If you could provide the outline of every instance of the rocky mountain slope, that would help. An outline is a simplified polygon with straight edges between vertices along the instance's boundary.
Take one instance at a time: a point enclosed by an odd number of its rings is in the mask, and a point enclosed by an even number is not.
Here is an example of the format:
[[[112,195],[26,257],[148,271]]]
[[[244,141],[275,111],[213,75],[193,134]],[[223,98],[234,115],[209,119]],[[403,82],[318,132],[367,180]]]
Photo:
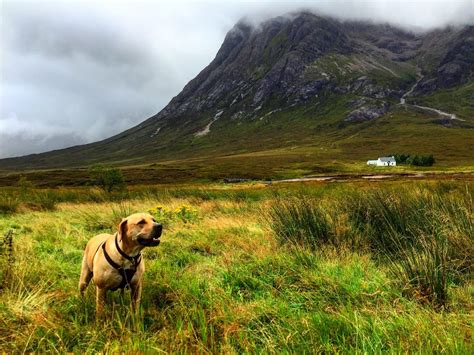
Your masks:
[[[368,140],[353,141],[355,136],[368,137],[386,151],[401,149],[414,149],[436,137],[451,143],[453,139],[470,142],[474,131],[474,26],[442,29],[427,33],[415,34],[391,26],[352,22],[343,22],[309,13],[298,13],[271,19],[255,28],[243,21],[236,24],[228,33],[214,60],[156,115],[123,133],[100,142],[36,155],[0,160],[0,170],[84,166],[99,162],[127,165],[254,153],[268,150],[304,146],[325,150],[334,149],[334,156],[327,155],[324,159],[359,159],[382,151],[374,149],[361,149]],[[429,134],[418,137],[412,135],[422,125]],[[472,143],[460,150],[462,157],[472,150]],[[431,108],[451,116],[444,116]]]

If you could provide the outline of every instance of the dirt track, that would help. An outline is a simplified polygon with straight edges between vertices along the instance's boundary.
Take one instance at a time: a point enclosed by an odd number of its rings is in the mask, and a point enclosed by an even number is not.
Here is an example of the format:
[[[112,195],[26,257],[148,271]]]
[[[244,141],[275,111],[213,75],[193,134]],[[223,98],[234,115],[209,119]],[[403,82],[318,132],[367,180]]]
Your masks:
[[[319,176],[299,178],[288,179],[269,181],[269,183],[281,183],[304,182],[318,181],[325,182],[363,181],[366,180],[370,181],[393,180],[408,179],[431,180],[465,180],[470,181],[474,180],[474,173],[470,172],[464,173],[404,173],[382,174],[357,174],[343,175]]]

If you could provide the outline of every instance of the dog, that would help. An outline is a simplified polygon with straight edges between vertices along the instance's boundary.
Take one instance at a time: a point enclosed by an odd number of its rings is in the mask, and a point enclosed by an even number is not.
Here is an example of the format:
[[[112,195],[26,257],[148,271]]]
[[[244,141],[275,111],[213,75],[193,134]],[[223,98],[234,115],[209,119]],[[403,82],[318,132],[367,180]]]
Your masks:
[[[79,283],[79,289],[81,297],[92,278],[96,287],[96,315],[100,316],[103,312],[107,291],[123,290],[126,286],[130,288],[132,297],[132,306],[134,310],[138,309],[140,301],[145,267],[141,252],[146,247],[155,247],[159,245],[162,232],[162,225],[155,220],[153,216],[145,213],[137,213],[121,220],[117,231],[114,235],[106,234],[101,234],[94,237],[88,242],[84,252]]]

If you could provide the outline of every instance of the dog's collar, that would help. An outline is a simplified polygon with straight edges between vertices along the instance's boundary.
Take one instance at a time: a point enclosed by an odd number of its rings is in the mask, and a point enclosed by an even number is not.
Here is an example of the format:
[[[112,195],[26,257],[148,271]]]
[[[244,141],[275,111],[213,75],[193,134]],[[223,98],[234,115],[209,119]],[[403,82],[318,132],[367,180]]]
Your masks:
[[[117,250],[121,256],[128,260],[135,266],[137,266],[139,263],[141,259],[141,253],[133,257],[125,253],[120,247],[118,241],[118,233],[115,233],[115,245]]]

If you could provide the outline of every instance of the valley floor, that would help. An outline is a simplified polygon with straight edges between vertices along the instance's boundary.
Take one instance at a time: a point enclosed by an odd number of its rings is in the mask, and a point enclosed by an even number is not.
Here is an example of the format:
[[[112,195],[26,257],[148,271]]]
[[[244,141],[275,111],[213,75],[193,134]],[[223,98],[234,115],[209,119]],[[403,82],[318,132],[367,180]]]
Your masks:
[[[0,251],[0,352],[126,352],[130,351],[214,353],[271,352],[423,352],[472,353],[474,349],[472,332],[474,304],[472,269],[473,218],[472,181],[405,181],[328,183],[320,182],[264,185],[259,183],[206,185],[174,187],[152,186],[134,187],[120,195],[106,195],[92,188],[65,188],[45,190],[2,188],[0,235],[13,230],[13,254],[5,244]],[[161,246],[144,252],[147,270],[140,314],[134,317],[130,311],[128,292],[123,299],[117,292],[109,297],[108,318],[102,323],[96,323],[94,316],[94,284],[89,285],[85,299],[79,297],[77,286],[83,249],[88,239],[101,232],[113,232],[120,218],[137,211],[150,211],[165,224]],[[437,248],[445,244],[431,244],[430,238],[443,238],[448,244],[441,269],[434,267],[444,281],[419,273],[420,284],[403,276],[403,263],[394,262],[392,244],[384,252],[374,244],[380,235],[362,226],[363,215],[354,214],[359,205],[367,213],[379,203],[390,211],[390,226],[412,233],[416,222],[431,228],[416,230],[422,240]],[[412,257],[420,256],[424,264],[437,261],[420,249]],[[397,260],[408,260],[407,249],[396,249]],[[428,230],[438,231],[436,235],[423,239]],[[440,281],[442,290],[429,288]]]

